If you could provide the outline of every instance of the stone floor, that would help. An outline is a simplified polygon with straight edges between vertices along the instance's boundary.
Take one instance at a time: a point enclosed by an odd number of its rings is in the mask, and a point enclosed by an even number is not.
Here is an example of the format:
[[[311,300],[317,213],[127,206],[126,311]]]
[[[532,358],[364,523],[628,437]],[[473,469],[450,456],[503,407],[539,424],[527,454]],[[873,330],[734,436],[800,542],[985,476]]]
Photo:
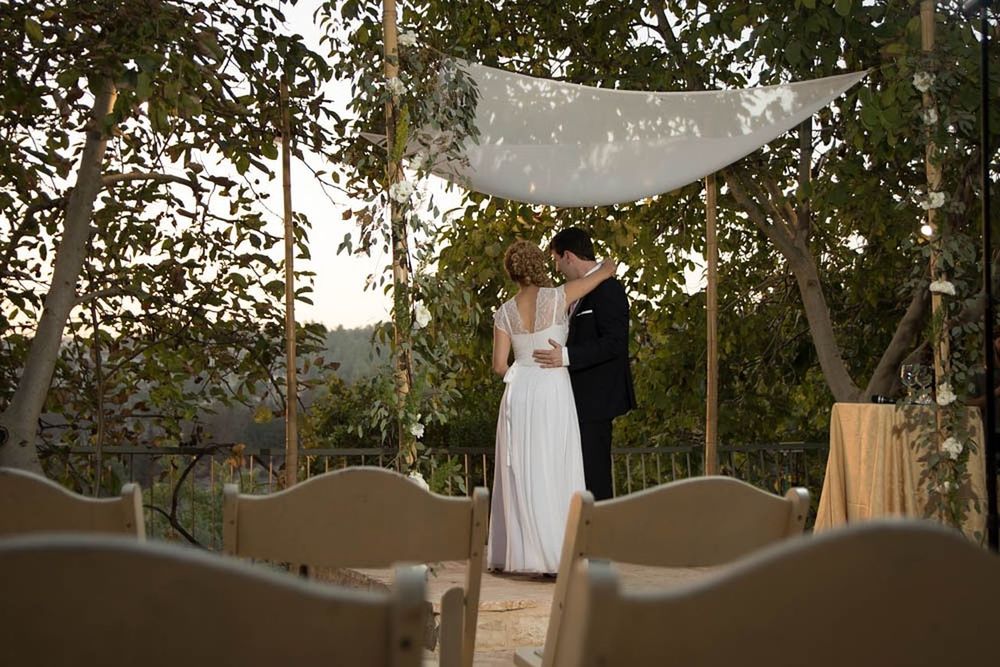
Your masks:
[[[476,647],[475,666],[512,665],[515,648],[541,646],[544,641],[555,580],[525,575],[485,573],[482,581]],[[664,590],[694,581],[703,576],[713,568],[654,568],[619,564],[617,568],[624,588],[642,590]],[[428,597],[437,614],[441,595],[450,588],[463,585],[465,569],[464,563],[449,562],[438,564],[431,568],[428,580]],[[342,583],[371,588],[386,588],[391,584],[392,570],[350,570],[329,577]],[[426,663],[436,664],[436,654],[428,651]]]

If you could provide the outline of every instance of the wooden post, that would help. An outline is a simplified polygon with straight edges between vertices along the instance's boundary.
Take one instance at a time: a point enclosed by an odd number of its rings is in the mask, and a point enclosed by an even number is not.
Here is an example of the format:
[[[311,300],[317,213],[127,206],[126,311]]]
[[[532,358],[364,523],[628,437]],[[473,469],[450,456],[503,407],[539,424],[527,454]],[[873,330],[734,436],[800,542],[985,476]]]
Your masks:
[[[289,101],[287,81],[283,76],[280,83],[280,93],[283,195],[284,219],[285,291],[286,365],[285,433],[286,439],[285,466],[285,488],[291,488],[297,481],[298,459],[296,330],[294,311],[295,292],[294,287],[294,226],[291,199],[290,152],[291,138],[289,116]]]
[[[922,49],[925,54],[934,50],[935,32],[936,0],[922,0],[920,9],[921,13],[921,37]],[[945,331],[933,346],[933,359],[936,384],[942,381],[950,367],[950,339]],[[926,144],[925,159],[925,168],[928,192],[939,191],[942,176],[935,143],[930,139]],[[937,270],[938,254],[935,242],[932,246],[930,261],[930,271],[931,279],[948,279],[944,273]],[[935,240],[938,238],[938,211],[930,208],[927,212],[927,223]],[[936,109],[936,101],[929,90],[922,94],[922,105],[925,113],[932,109]],[[931,293],[932,315],[936,318],[942,306],[942,296],[938,293]],[[929,135],[932,129],[928,127],[924,129]]]
[[[96,462],[96,470],[93,485],[93,496],[97,498],[101,497],[101,487],[103,464],[103,449],[106,432],[105,409],[105,388],[99,324],[96,299],[91,301],[90,306],[93,330],[93,338],[92,345],[94,360],[95,380],[97,435],[94,445]]]
[[[395,361],[394,376],[397,407],[402,415],[408,402],[411,385],[411,315],[409,285],[409,265],[407,228],[402,206],[389,197],[389,207],[392,253],[393,285],[393,310]],[[399,97],[393,91],[385,104],[387,162],[386,173],[386,189],[402,179],[401,156],[395,154],[397,111],[399,104]],[[384,66],[384,74],[387,81],[398,76],[398,49],[395,0],[383,0]],[[397,469],[406,470],[416,461],[416,443],[404,419],[400,419],[397,425],[399,452],[397,459]]]
[[[717,183],[715,173],[705,177],[706,199],[706,249],[707,271],[706,304],[707,338],[706,405],[705,440],[705,462],[704,471],[706,475],[719,475],[718,444],[718,314],[718,295],[717,291],[718,273],[718,248],[716,231],[717,213]]]

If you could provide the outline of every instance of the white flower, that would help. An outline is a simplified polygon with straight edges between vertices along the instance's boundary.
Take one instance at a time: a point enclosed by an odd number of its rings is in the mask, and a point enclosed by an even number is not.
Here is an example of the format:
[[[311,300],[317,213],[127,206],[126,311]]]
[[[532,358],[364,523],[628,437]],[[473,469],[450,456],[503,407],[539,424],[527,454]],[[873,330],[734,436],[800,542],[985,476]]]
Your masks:
[[[430,492],[430,488],[428,484],[425,480],[421,473],[417,471],[412,471],[408,476],[409,479],[423,489]]]
[[[431,316],[429,311],[423,302],[417,302],[414,307],[414,325],[418,328],[424,328],[430,322]]]
[[[939,208],[945,203],[945,193],[941,192],[930,192],[925,199],[919,202],[919,206],[925,211]]]
[[[407,31],[402,33],[398,37],[398,43],[403,46],[410,47],[414,46],[417,41],[417,35],[412,32]]]
[[[922,93],[927,92],[930,88],[934,81],[934,76],[930,73],[921,71],[916,73],[913,78],[913,84],[916,89]]]
[[[410,426],[410,434],[419,439],[423,437],[424,433],[424,425],[418,422],[416,422]]]
[[[963,444],[953,437],[948,437],[942,444],[941,446],[944,451],[952,460],[956,460],[963,451]]]
[[[955,287],[950,281],[938,279],[930,283],[929,290],[933,293],[938,293],[952,296],[956,295]]]
[[[923,121],[926,125],[932,125],[938,122],[938,113],[936,107],[929,107],[923,111],[922,115]]]
[[[390,77],[386,82],[387,87],[393,95],[398,96],[403,95],[405,91],[405,87],[401,80],[397,77]]]
[[[410,181],[402,180],[391,185],[389,189],[389,196],[394,200],[400,203],[406,203],[414,192],[414,186]]]
[[[957,398],[950,385],[951,384],[946,382],[940,384],[938,388],[936,400],[938,405],[943,407],[949,405],[954,402]]]

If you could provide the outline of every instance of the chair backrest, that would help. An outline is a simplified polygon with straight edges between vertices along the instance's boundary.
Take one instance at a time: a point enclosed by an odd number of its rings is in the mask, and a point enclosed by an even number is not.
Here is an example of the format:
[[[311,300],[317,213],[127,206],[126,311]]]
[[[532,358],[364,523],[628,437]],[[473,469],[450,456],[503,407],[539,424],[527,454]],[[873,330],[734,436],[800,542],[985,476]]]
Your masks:
[[[665,567],[711,566],[729,562],[770,544],[802,533],[809,505],[808,491],[803,488],[791,488],[784,497],[775,496],[739,480],[720,475],[680,480],[611,500],[596,502],[590,492],[577,492],[571,502],[543,656],[543,665],[551,664],[549,655],[559,651],[561,619],[577,561],[583,558],[597,558],[642,565]]]
[[[40,535],[0,540],[0,624],[5,638],[0,644],[0,664],[9,665],[201,666],[238,665],[246,667],[284,665],[367,665],[418,666],[421,662],[421,639],[426,618],[424,574],[415,568],[402,568],[391,593],[363,591],[316,584],[292,576],[262,570],[222,556],[164,543],[140,542],[115,536],[77,535]]]
[[[145,530],[140,486],[131,483],[125,484],[118,498],[96,499],[76,494],[45,478],[29,472],[8,468],[0,468],[0,536],[47,532],[90,532],[123,534],[145,539]]]
[[[716,576],[672,591],[656,593],[624,592],[608,563],[586,561],[579,563],[564,621],[564,638],[553,665],[672,665],[692,667],[727,665],[788,665],[876,667],[887,665],[967,665],[996,663],[995,631],[1000,623],[1000,559],[940,526],[913,521],[867,523],[814,537],[797,538],[768,548]]]
[[[400,473],[372,467],[354,467],[318,475],[291,488],[265,496],[241,495],[235,485],[225,486],[223,538],[225,552],[246,557],[327,567],[385,567],[401,562],[468,561],[462,620],[462,664],[472,665],[488,516],[488,490],[477,487],[471,497],[456,498],[438,495],[425,490]]]

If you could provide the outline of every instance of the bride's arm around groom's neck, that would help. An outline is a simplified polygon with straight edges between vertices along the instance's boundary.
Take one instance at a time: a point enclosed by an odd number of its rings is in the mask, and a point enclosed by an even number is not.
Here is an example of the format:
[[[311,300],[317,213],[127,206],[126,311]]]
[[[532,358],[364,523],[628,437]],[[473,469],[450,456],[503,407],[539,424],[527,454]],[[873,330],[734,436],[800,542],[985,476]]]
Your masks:
[[[596,271],[582,277],[567,282],[564,287],[565,291],[567,304],[571,303],[578,300],[592,291],[605,280],[614,276],[618,266],[612,261],[606,260],[598,266]]]

